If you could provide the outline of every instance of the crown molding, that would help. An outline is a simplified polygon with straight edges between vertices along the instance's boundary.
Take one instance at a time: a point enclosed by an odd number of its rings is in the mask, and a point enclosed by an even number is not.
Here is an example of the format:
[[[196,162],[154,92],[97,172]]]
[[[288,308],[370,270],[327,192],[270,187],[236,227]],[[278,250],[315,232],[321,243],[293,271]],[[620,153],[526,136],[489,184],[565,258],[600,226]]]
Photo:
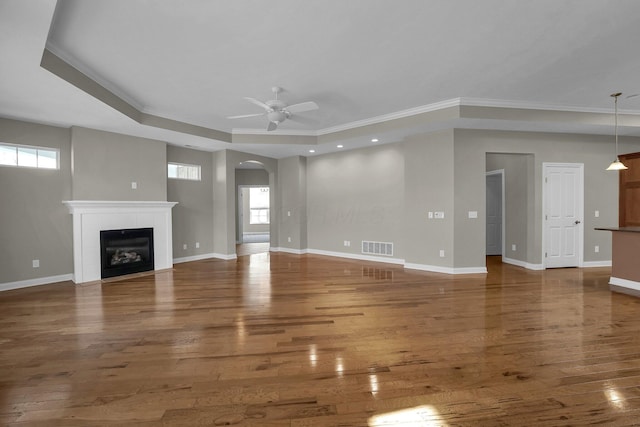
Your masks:
[[[99,75],[63,50],[58,48],[48,40],[46,43],[45,49],[49,51],[75,69],[107,90],[139,111],[144,112],[146,108],[138,101],[133,98],[128,94],[117,86]]]
[[[554,111],[580,113],[611,114],[614,110],[610,108],[602,108],[584,107],[560,105],[537,103],[533,103],[522,101],[512,101],[496,99],[476,98],[458,98],[461,106],[471,106],[495,108],[521,109],[534,110]],[[640,114],[640,110],[624,110],[618,109],[619,113],[626,114]]]
[[[385,122],[398,119],[414,116],[420,114],[441,110],[446,108],[455,107],[460,105],[460,98],[455,98],[453,99],[447,100],[396,112],[352,122],[336,126],[323,129],[317,131],[317,136],[325,135],[353,129]]]
[[[277,129],[273,131],[268,131],[261,129],[239,128],[234,128],[231,133],[234,135],[255,135],[274,136],[278,135],[287,136],[309,136],[314,137],[318,136],[318,131],[302,130],[295,130]]]

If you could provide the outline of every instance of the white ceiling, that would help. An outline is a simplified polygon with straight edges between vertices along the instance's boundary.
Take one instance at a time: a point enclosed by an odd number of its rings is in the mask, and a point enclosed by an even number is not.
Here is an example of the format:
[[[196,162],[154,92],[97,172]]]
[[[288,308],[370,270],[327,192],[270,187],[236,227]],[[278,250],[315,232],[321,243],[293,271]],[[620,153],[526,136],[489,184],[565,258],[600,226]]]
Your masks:
[[[620,110],[632,112],[640,111],[640,97],[625,98],[640,92],[640,2],[633,0],[357,0],[202,0],[172,1],[146,0],[1,0],[0,5],[0,116],[63,126],[77,125],[162,140],[212,151],[229,148],[270,156],[308,155],[308,148],[316,148],[317,154],[336,150],[335,145],[319,146],[261,141],[267,123],[265,117],[229,120],[227,116],[262,112],[242,98],[272,99],[271,87],[277,85],[286,89],[279,97],[290,104],[313,100],[321,109],[299,114],[298,121],[287,121],[280,126],[281,134],[322,135],[375,118],[459,99],[473,99],[475,104],[505,104],[580,111],[612,111],[611,92],[621,91]],[[139,124],[39,66],[45,47],[141,111],[166,118],[236,134],[255,135],[255,143],[233,144]],[[470,127],[517,128],[520,124],[460,122],[421,126],[420,131],[453,126]],[[549,128],[539,123],[536,130],[607,133],[608,127],[577,126],[575,122]],[[418,128],[389,134],[384,142],[395,142]],[[370,138],[342,141],[348,149],[368,143]],[[639,129],[626,129],[626,134],[640,135]]]

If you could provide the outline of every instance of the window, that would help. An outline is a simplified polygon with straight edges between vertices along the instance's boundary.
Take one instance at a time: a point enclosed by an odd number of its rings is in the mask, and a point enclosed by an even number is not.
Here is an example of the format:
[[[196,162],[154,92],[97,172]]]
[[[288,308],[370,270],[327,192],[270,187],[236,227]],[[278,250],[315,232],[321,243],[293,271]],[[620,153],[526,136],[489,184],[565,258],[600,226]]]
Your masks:
[[[201,166],[199,165],[184,164],[178,163],[173,163],[169,162],[168,165],[168,178],[201,181]]]
[[[269,187],[253,187],[249,189],[250,222],[251,225],[264,224],[270,224],[269,193]]]
[[[51,148],[15,145],[11,144],[0,143],[0,165],[19,167],[27,167],[49,169],[59,169],[59,150]]]

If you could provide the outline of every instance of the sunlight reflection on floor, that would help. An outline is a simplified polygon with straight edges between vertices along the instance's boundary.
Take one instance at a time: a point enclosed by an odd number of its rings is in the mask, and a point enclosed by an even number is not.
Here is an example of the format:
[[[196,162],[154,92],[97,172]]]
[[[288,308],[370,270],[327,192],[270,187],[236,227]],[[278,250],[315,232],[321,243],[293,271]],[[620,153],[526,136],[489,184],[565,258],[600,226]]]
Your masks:
[[[372,416],[367,420],[370,427],[396,426],[407,427],[447,427],[446,423],[442,421],[436,409],[429,405],[422,405],[414,407]]]

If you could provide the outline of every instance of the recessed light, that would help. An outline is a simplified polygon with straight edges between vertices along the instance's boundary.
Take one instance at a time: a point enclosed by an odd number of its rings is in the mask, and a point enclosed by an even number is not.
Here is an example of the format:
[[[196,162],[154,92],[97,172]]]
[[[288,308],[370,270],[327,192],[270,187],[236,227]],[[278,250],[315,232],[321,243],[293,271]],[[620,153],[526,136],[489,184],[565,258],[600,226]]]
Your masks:
[[[341,148],[345,147],[341,144],[336,146],[338,147],[336,148]]]
[[[315,153],[315,150],[314,149],[310,149],[309,152],[310,153]]]
[[[371,142],[375,143],[379,141],[380,140],[376,138],[372,138],[374,139],[371,139]]]

